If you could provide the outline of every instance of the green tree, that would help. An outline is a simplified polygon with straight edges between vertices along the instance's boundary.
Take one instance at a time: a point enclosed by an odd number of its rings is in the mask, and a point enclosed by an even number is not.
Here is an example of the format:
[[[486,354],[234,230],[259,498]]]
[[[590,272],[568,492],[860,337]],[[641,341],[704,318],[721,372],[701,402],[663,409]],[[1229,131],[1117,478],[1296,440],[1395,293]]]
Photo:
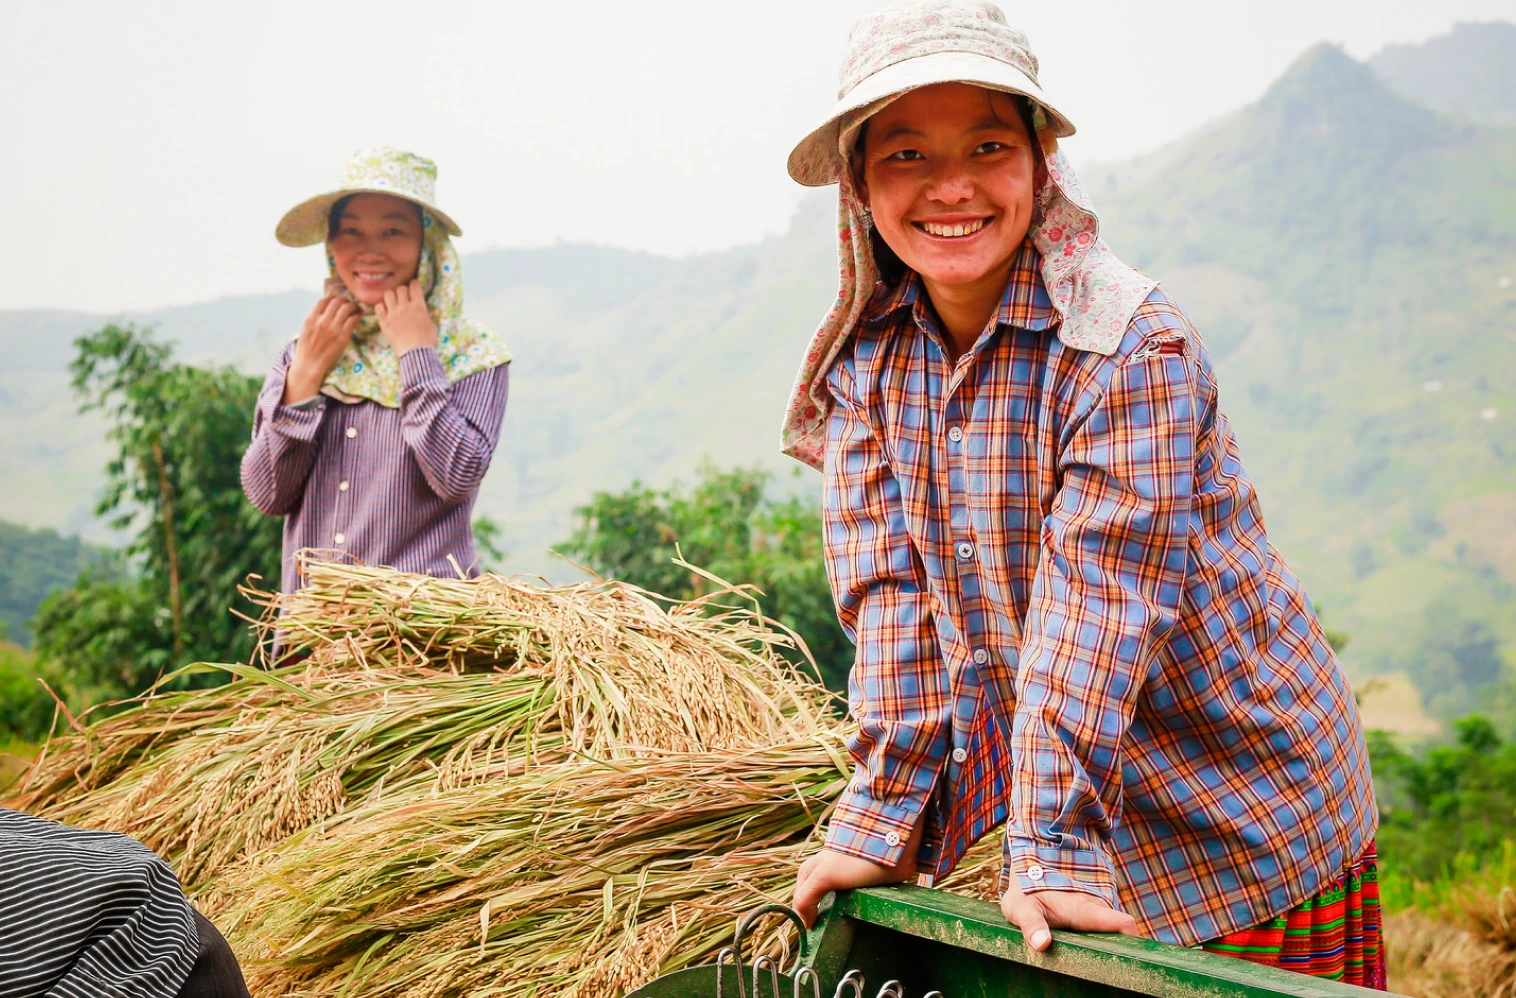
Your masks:
[[[815,498],[770,499],[771,475],[758,468],[741,468],[725,471],[706,466],[692,489],[653,490],[637,481],[621,493],[597,492],[588,504],[575,510],[580,523],[559,549],[604,577],[626,581],[671,599],[686,600],[709,594],[715,587],[706,577],[674,563],[677,557],[731,583],[754,585],[763,595],[758,599],[763,612],[803,638],[827,686],[843,691],[853,658],[853,646],[836,620],[823,559],[820,508]]]
[[[1432,881],[1453,871],[1460,857],[1481,861],[1493,855],[1516,831],[1516,745],[1501,739],[1491,721],[1478,715],[1455,721],[1456,741],[1415,755],[1402,749],[1386,731],[1369,732],[1369,748],[1381,816],[1378,838],[1381,854],[1417,880]]]
[[[54,716],[55,701],[39,681],[42,673],[34,656],[17,646],[0,641],[0,747],[10,740],[34,741],[46,734]]]
[[[77,340],[71,380],[84,411],[100,411],[112,424],[107,436],[118,452],[107,466],[107,489],[96,511],[115,529],[133,531],[118,571],[88,570],[73,587],[45,600],[36,623],[38,653],[58,664],[74,688],[93,698],[136,693],[169,668],[195,660],[247,661],[254,641],[244,621],[232,611],[253,612],[236,590],[250,573],[276,579],[281,557],[280,521],[262,515],[244,500],[240,484],[240,457],[248,442],[259,381],[227,367],[202,368],[172,361],[172,348],[142,329],[112,324]]]

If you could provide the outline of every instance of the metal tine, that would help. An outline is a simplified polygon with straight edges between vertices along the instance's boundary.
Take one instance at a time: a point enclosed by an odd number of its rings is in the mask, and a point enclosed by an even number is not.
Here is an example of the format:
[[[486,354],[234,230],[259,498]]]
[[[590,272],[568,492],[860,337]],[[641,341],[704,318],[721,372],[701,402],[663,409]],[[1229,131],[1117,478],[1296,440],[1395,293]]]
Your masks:
[[[774,959],[766,955],[762,955],[754,959],[753,968],[753,998],[763,998],[759,977],[760,971],[766,967],[771,974],[771,992],[772,998],[781,998],[778,965]]]
[[[734,947],[725,947],[718,952],[716,960],[717,974],[717,983],[716,998],[726,998],[724,991],[725,969],[725,964],[729,957],[736,969],[739,996],[741,996],[742,990],[741,974],[742,968],[737,959],[737,953]]]
[[[813,998],[821,998],[820,990],[821,986],[819,974],[812,967],[802,967],[796,974],[794,980],[794,998],[805,998],[802,992],[802,983],[808,974],[812,984]]]
[[[858,970],[849,970],[839,982],[835,990],[833,998],[842,998],[844,987],[851,987],[853,994],[853,998],[863,998],[863,990],[865,983],[863,975]]]
[[[934,990],[922,996],[922,998],[945,998],[941,991]]]
[[[904,998],[902,984],[897,980],[890,980],[881,986],[876,998]]]

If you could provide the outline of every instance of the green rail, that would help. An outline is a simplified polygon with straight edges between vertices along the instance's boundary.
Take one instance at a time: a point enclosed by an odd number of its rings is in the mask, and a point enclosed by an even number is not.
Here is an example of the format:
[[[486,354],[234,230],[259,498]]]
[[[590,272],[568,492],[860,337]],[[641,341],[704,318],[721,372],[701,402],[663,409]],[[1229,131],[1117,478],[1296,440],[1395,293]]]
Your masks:
[[[1201,951],[1118,935],[1055,932],[1052,948],[1040,954],[1025,944],[1020,930],[1006,923],[998,905],[915,886],[864,889],[842,893],[807,941],[807,961],[817,968],[824,982],[836,982],[849,968],[861,970],[874,989],[887,979],[899,979],[910,997],[939,989],[948,998],[1074,998],[1139,995],[1169,998],[1262,998],[1267,995],[1300,998],[1361,998],[1374,993],[1357,987],[1257,965]]]
[[[836,990],[850,970],[863,975],[862,998],[876,998],[885,982],[898,981],[903,998],[920,998],[935,990],[947,998],[1124,998],[1137,995],[1173,998],[1363,998],[1381,993],[1196,950],[1121,935],[1055,932],[1052,948],[1041,954],[1026,946],[1020,931],[1007,923],[996,904],[917,887],[897,886],[842,892],[803,941],[800,965],[815,968],[819,982],[805,981],[797,991],[792,977],[766,971],[755,976],[750,963],[743,971],[743,998],[830,998],[840,993],[852,998],[852,990]],[[723,973],[713,966],[692,968],[659,978],[633,993],[632,998],[739,998],[735,967],[729,963]],[[764,914],[755,910],[744,922]]]

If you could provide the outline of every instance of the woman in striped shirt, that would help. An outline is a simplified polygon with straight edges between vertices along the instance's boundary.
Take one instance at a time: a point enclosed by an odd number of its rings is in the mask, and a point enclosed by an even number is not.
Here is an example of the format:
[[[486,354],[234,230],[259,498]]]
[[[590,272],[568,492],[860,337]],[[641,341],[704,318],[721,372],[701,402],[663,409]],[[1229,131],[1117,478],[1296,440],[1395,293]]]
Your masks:
[[[330,274],[326,294],[315,306],[297,340],[283,348],[258,398],[251,446],[242,460],[242,484],[251,502],[266,514],[285,516],[282,588],[289,592],[300,586],[298,551],[315,548],[324,555],[439,576],[475,571],[472,507],[497,443],[507,400],[509,351],[490,329],[464,317],[461,267],[450,238],[461,230],[434,202],[435,166],[423,157],[382,146],[351,157],[337,189],[307,200],[286,214],[276,230],[280,241],[293,247],[325,243]]]
[[[840,105],[790,156],[790,173],[803,184],[840,183],[841,295],[809,347],[785,424],[786,451],[823,470],[826,559],[841,621],[858,643],[850,684],[855,774],[831,817],[824,848],[800,869],[794,906],[809,919],[828,890],[947,875],[975,840],[1004,824],[1002,909],[1038,951],[1051,945],[1050,927],[1134,933],[1383,988],[1373,836],[1377,817],[1361,725],[1351,691],[1299,582],[1269,542],[1201,337],[1155,282],[1117,260],[1099,237],[1098,220],[1056,143],[1074,128],[1040,87],[1028,41],[986,0],[913,0],[860,19],[848,44]]]

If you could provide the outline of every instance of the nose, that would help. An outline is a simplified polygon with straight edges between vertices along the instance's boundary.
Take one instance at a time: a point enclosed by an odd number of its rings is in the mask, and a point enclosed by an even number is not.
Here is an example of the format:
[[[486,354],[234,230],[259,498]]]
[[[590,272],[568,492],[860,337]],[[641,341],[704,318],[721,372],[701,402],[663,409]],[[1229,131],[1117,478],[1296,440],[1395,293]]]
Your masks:
[[[966,164],[956,160],[950,160],[941,163],[931,177],[923,194],[930,200],[947,205],[955,205],[973,199],[975,192],[975,186]]]

